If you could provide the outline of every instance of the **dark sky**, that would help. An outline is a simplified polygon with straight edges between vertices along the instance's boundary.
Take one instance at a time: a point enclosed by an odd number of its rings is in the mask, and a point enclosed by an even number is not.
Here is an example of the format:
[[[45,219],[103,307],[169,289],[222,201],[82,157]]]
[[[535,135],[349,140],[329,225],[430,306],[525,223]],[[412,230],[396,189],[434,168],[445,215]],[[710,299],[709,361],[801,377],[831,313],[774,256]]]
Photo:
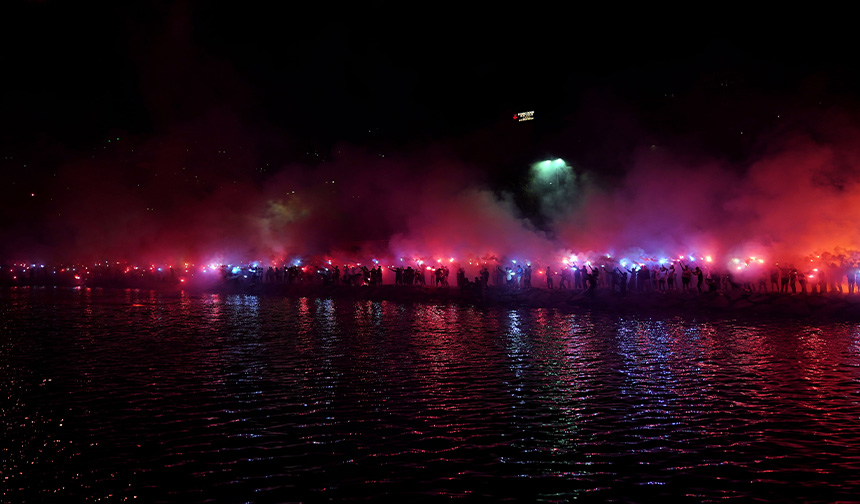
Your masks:
[[[564,127],[566,118],[582,114],[583,98],[593,93],[607,94],[642,113],[648,128],[708,128],[743,118],[706,115],[725,105],[748,107],[743,111],[725,111],[725,115],[748,113],[757,122],[765,104],[744,101],[771,97],[842,98],[856,95],[858,70],[851,56],[851,32],[833,24],[839,13],[823,13],[827,28],[806,12],[785,20],[785,12],[748,19],[749,13],[619,12],[505,12],[511,21],[491,21],[482,11],[410,12],[392,4],[372,3],[344,10],[329,6],[269,9],[264,4],[251,7],[222,2],[126,2],[83,7],[65,2],[12,2],[3,15],[2,147],[22,154],[46,147],[88,148],[114,133],[157,134],[220,107],[238,114],[245,122],[283,131],[301,141],[326,145],[340,141],[366,142],[368,128],[380,138],[400,143],[465,136],[505,120],[512,111],[535,109],[545,135]],[[680,101],[690,116],[677,110]]]
[[[318,166],[346,145],[387,155],[425,150],[443,151],[475,167],[494,190],[515,189],[529,162],[549,156],[562,156],[610,181],[623,176],[633,153],[644,145],[668,146],[680,153],[725,159],[742,167],[766,148],[766,138],[790,124],[798,128],[815,109],[856,110],[860,72],[854,56],[856,43],[844,12],[776,12],[665,10],[578,9],[570,10],[441,7],[404,8],[400,3],[371,2],[346,8],[318,3],[303,7],[199,1],[106,3],[99,5],[53,1],[29,2],[13,0],[3,7],[0,61],[3,91],[0,95],[0,161],[5,178],[0,214],[8,233],[51,228],[47,221],[66,218],[56,204],[76,188],[62,179],[121,176],[124,187],[141,183],[143,167],[158,163],[174,166],[175,183],[193,184],[192,193],[201,196],[241,179],[262,184],[290,165]],[[534,109],[535,121],[516,125],[511,114]],[[154,199],[163,208],[170,191]]]

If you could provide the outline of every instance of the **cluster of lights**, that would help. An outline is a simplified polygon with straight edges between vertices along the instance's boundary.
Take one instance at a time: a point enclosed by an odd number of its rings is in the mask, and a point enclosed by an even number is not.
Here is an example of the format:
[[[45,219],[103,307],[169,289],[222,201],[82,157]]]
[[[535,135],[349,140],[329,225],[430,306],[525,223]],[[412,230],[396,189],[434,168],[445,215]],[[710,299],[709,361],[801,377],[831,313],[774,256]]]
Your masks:
[[[765,263],[765,260],[759,257],[751,256],[745,259],[741,259],[736,257],[731,259],[731,261],[737,271],[742,271],[747,268],[761,265]]]
[[[265,261],[259,260],[228,263],[218,260],[199,265],[193,263],[136,265],[123,261],[108,261],[69,265],[61,264],[48,266],[38,262],[24,262],[12,264],[8,271],[13,281],[25,275],[38,271],[41,279],[46,275],[68,275],[78,283],[99,277],[109,272],[114,275],[118,273],[139,278],[164,278],[168,271],[183,283],[198,275],[211,278],[209,275],[262,276],[268,268],[278,268],[282,271],[292,270],[309,271],[330,271],[333,266],[341,265],[345,270],[361,268],[362,263],[354,260],[345,261],[332,257],[294,257],[281,260]],[[473,256],[460,259],[452,255],[438,254],[420,257],[398,257],[399,261],[393,261],[377,256],[370,259],[371,266],[388,269],[408,267],[429,271],[463,263],[473,267],[485,267],[489,264],[513,270],[531,267],[533,263],[547,265],[555,269],[554,274],[560,274],[553,264],[561,263],[561,269],[588,267],[606,268],[614,264],[627,269],[639,269],[647,267],[668,267],[674,264],[710,266],[715,263],[714,256],[689,252],[683,252],[673,256],[647,256],[614,258],[612,253],[579,253],[559,255],[554,261],[533,260],[520,257],[501,260],[494,254],[487,254],[482,257]],[[724,264],[737,272],[762,267],[767,261],[758,254],[745,257],[730,257]],[[810,263],[820,260],[822,256],[810,256]],[[537,274],[545,274],[546,265],[537,270]],[[808,278],[814,278],[814,274],[808,274]]]

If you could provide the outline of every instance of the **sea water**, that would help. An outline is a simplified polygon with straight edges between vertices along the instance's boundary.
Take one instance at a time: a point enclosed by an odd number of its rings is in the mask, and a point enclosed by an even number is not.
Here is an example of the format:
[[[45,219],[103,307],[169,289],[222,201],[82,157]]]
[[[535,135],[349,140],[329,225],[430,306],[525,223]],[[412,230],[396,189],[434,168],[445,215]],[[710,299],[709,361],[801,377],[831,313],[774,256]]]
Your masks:
[[[0,290],[0,365],[3,441],[2,502],[302,502],[363,500],[401,502],[465,499],[469,501],[719,501],[726,499],[821,502],[857,499],[860,494],[860,325],[854,323],[635,315],[549,309],[483,308],[468,305],[182,293],[129,290],[22,288]]]

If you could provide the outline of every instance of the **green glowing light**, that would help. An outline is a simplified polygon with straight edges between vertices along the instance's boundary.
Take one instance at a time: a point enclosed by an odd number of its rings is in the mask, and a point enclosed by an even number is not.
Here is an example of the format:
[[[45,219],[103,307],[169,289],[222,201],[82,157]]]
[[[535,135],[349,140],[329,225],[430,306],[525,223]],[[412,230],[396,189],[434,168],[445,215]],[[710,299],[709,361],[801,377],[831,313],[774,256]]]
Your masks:
[[[541,172],[546,172],[553,171],[562,169],[568,166],[567,164],[562,158],[558,158],[554,160],[547,160],[539,162],[533,165],[535,169]]]
[[[567,184],[573,183],[575,176],[572,167],[564,160],[560,158],[545,160],[532,164],[532,168],[530,186],[532,190],[537,190],[544,191],[548,188],[538,189],[541,186],[552,186],[562,188]]]

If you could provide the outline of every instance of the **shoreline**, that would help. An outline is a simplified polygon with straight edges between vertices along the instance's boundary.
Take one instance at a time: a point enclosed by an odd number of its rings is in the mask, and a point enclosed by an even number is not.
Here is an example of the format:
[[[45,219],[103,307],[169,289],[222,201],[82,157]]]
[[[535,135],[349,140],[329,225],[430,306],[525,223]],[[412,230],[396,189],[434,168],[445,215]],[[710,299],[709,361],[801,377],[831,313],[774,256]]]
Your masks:
[[[839,293],[815,294],[795,294],[746,292],[738,290],[727,292],[695,293],[667,292],[627,293],[623,296],[606,290],[598,290],[592,298],[586,291],[535,288],[521,289],[487,288],[481,301],[472,293],[462,294],[458,288],[404,287],[389,285],[366,287],[280,286],[263,285],[248,289],[222,289],[222,293],[293,297],[303,297],[419,303],[436,302],[468,304],[478,306],[513,308],[552,308],[567,311],[593,310],[640,315],[673,315],[677,314],[719,316],[752,316],[764,319],[780,318],[799,319],[814,318],[860,320],[860,294],[850,295]]]
[[[205,287],[181,286],[176,285],[140,286],[5,286],[0,290],[19,289],[80,289],[153,291],[178,294],[183,292],[193,295],[217,294],[222,295],[247,295],[292,298],[301,297],[358,301],[388,301],[400,303],[428,303],[463,304],[481,307],[524,308],[532,309],[549,308],[572,312],[587,310],[640,315],[694,315],[725,317],[754,317],[764,320],[777,318],[788,319],[822,319],[860,321],[860,294],[850,295],[836,292],[824,294],[728,291],[698,293],[664,292],[627,292],[624,296],[601,288],[591,296],[587,291],[537,288],[513,289],[490,287],[483,292],[483,300],[471,291],[463,292],[457,287],[431,287],[386,285],[376,286],[337,286],[264,284],[239,286],[222,284]]]

